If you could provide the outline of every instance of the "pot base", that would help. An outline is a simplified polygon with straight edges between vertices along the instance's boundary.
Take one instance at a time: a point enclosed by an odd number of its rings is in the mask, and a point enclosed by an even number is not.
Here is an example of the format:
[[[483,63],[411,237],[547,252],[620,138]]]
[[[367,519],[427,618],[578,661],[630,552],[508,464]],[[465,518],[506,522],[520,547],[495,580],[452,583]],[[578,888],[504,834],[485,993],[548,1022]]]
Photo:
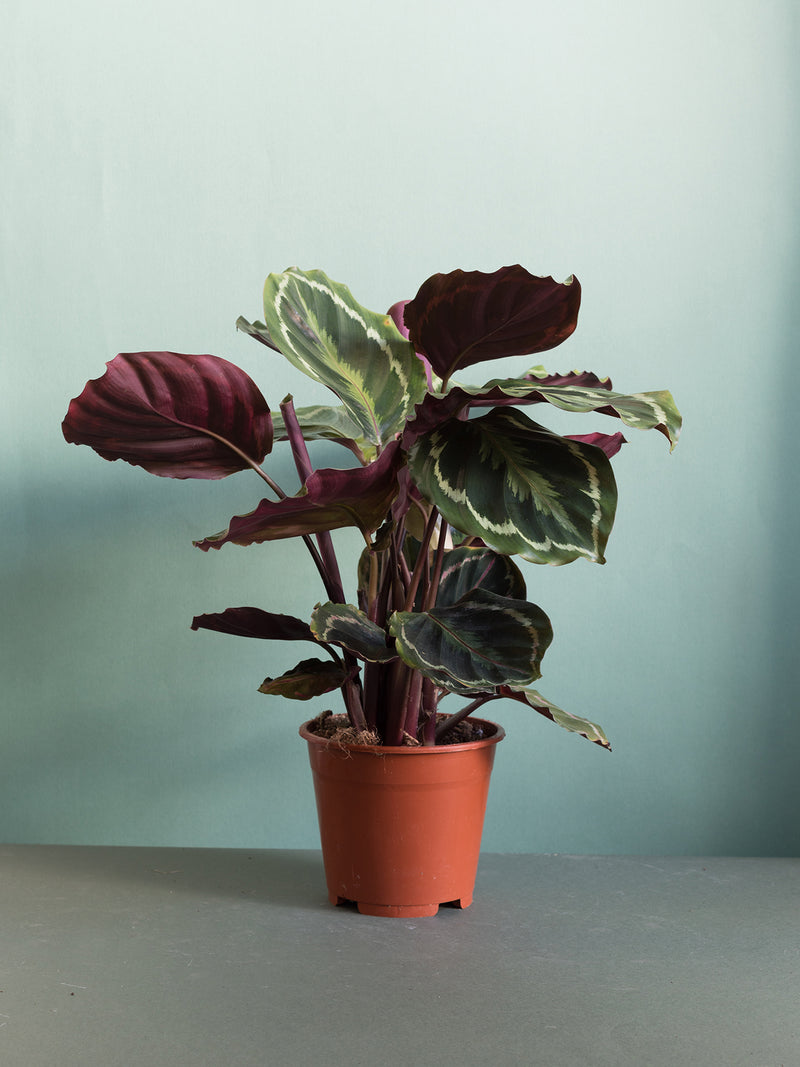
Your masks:
[[[330,894],[329,899],[330,903],[336,905],[355,904],[360,914],[383,917],[403,918],[424,917],[437,915],[440,906],[464,909],[472,903],[472,897],[438,903],[409,905],[384,905],[358,901],[352,901],[347,898]]]

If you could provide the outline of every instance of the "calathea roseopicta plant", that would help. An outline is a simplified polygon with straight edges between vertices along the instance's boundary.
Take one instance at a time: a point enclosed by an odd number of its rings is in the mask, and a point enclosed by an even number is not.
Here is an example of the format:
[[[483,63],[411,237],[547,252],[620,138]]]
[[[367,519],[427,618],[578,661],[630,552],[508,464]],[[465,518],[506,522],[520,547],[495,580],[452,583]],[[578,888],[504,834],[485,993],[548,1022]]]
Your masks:
[[[525,579],[513,556],[540,564],[563,565],[581,557],[602,564],[618,495],[610,460],[625,441],[621,433],[563,436],[532,420],[521,408],[546,404],[571,412],[597,412],[617,418],[628,427],[659,430],[675,447],[681,419],[669,392],[621,394],[591,372],[549,373],[539,365],[514,378],[494,378],[481,385],[465,384],[460,375],[479,363],[551,350],[571,335],[577,322],[581,291],[575,277],[561,284],[513,265],[491,273],[454,271],[429,277],[412,300],[395,304],[387,314],[373,314],[321,271],[287,270],[266,279],[263,322],[238,319],[238,327],[336,394],[336,405],[296,408],[290,395],[274,413],[249,375],[218,356],[151,352],[117,355],[71,404],[62,429],[67,441],[89,445],[107,460],[123,459],[164,477],[214,479],[251,468],[270,490],[251,513],[234,517],[226,530],[195,542],[202,550],[302,537],[326,594],[307,621],[262,607],[238,607],[196,617],[191,626],[251,637],[314,644],[318,652],[260,687],[263,692],[302,700],[341,688],[350,725],[357,734],[373,733],[384,745],[441,743],[457,721],[498,697],[519,701],[566,728],[608,748],[601,727],[558,708],[533,688],[553,632],[546,613],[526,599]],[[348,597],[330,531],[356,526],[365,539],[354,592]],[[277,441],[288,443],[302,486],[289,496],[261,465]],[[343,468],[314,469],[307,443],[322,439],[338,442],[354,455]],[[448,716],[438,707],[448,693],[467,700]]]

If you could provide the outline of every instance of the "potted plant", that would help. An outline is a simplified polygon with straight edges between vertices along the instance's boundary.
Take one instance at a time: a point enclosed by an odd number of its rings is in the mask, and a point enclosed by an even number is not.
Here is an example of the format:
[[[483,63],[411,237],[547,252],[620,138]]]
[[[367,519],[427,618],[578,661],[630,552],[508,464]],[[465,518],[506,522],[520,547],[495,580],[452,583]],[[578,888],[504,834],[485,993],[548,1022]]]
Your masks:
[[[428,277],[414,297],[379,315],[361,306],[347,289],[319,271],[288,270],[268,277],[264,290],[264,322],[238,319],[237,327],[334,392],[338,404],[296,408],[290,395],[272,412],[257,386],[242,370],[218,356],[152,352],[121,354],[71,402],[63,426],[64,438],[165,477],[215,479],[246,469],[254,471],[270,490],[251,513],[234,517],[226,529],[194,543],[202,550],[302,537],[324,592],[308,621],[285,615],[278,605],[237,607],[193,618],[192,628],[314,645],[317,651],[260,687],[262,693],[303,700],[340,689],[345,715],[328,713],[302,725],[314,774],[329,894],[333,901],[355,900],[363,912],[394,915],[433,914],[441,902],[471,902],[489,774],[501,728],[473,714],[494,699],[513,699],[602,747],[610,747],[600,727],[553,704],[533,688],[553,632],[545,612],[527,600],[524,576],[512,557],[558,566],[582,558],[602,564],[618,495],[610,460],[625,441],[621,432],[563,436],[532,420],[521,408],[546,404],[568,411],[604,413],[633,428],[660,430],[674,448],[682,421],[669,392],[621,394],[591,372],[548,373],[542,366],[473,386],[461,378],[472,365],[554,349],[576,329],[581,292],[578,280],[534,276],[517,264],[492,273],[455,271]],[[359,529],[364,542],[353,589],[344,582],[330,531],[349,526]],[[300,491],[288,494],[261,465],[278,441],[287,442],[301,481]],[[315,469],[307,443],[323,439],[337,442],[352,454],[343,468]],[[407,857],[402,850],[413,837],[422,838],[423,857]],[[467,703],[447,713],[455,695]]]

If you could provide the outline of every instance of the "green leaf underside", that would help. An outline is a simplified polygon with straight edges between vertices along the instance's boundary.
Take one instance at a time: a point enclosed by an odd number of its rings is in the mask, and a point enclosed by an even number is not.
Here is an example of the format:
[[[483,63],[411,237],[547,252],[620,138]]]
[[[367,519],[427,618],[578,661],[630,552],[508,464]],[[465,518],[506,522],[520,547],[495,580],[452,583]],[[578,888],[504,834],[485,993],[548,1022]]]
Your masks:
[[[541,367],[535,367],[522,379],[495,379],[482,386],[454,385],[447,395],[452,401],[461,394],[471,406],[499,405],[504,402],[531,403],[546,402],[564,411],[580,413],[596,412],[620,418],[625,425],[641,430],[656,429],[666,436],[672,449],[677,443],[680,434],[682,419],[670,392],[666,390],[629,394],[617,393],[604,388],[588,388],[572,384],[556,385],[538,384],[536,379],[541,376]],[[475,398],[480,398],[482,405],[475,405]]]
[[[424,369],[411,344],[403,338],[390,317],[369,311],[357,303],[347,287],[332,281],[321,271],[304,272],[291,268],[283,273],[270,275],[265,283],[264,298],[265,323],[269,337],[298,369],[330,388],[340,399],[363,436],[375,445],[383,445],[402,429],[408,415],[427,390]]]
[[[383,629],[373,622],[359,609],[352,605],[327,603],[316,607],[312,615],[311,628],[318,641],[341,646],[371,662],[388,662],[397,658],[395,651],[386,645],[386,635]]]
[[[335,663],[312,658],[300,662],[296,667],[277,678],[267,678],[259,688],[259,692],[269,695],[282,696],[289,699],[306,700],[341,688],[348,676],[347,671]]]
[[[570,714],[548,700],[535,690],[527,688],[504,687],[501,692],[502,696],[528,704],[535,710],[568,731],[579,734],[588,740],[610,750],[611,746],[604,732],[600,726],[586,719]]]
[[[541,660],[552,639],[552,629],[548,618],[537,606],[478,589],[465,596],[455,604],[425,612],[395,612],[390,621],[390,631],[396,640],[397,651],[405,662],[448,691],[465,694],[492,691],[503,685],[522,687],[540,677]]]
[[[416,441],[409,454],[410,471],[423,495],[438,507],[447,522],[465,534],[480,537],[486,544],[500,553],[517,554],[532,562],[561,565],[582,557],[601,563],[614,518],[617,493],[612,467],[601,449],[554,434],[515,409],[502,408],[473,421],[450,420]]]
[[[518,600],[524,600],[526,595],[525,582],[521,572],[512,559],[487,548],[459,547],[446,553],[436,599],[436,607],[450,606],[473,589],[480,588],[496,594]]]

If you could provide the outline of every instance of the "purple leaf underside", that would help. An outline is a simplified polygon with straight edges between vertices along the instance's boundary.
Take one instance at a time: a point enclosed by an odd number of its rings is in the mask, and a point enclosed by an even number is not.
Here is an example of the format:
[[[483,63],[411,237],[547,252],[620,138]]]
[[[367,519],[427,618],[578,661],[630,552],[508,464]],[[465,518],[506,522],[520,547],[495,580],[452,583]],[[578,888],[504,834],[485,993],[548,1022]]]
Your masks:
[[[316,643],[316,639],[308,623],[292,616],[270,612],[252,607],[229,608],[220,613],[207,613],[194,618],[190,627],[194,630],[204,629],[228,634],[259,639],[282,640],[308,640]]]
[[[209,354],[194,355],[166,352],[145,352],[116,355],[100,378],[88,382],[80,396],[72,400],[61,430],[69,443],[87,444],[107,460],[121,459],[159,476],[177,478],[218,479],[261,462],[272,449],[272,422],[267,402],[248,374],[227,361]]]
[[[203,550],[217,549],[226,543],[248,545],[352,526],[358,527],[366,534],[371,533],[382,523],[398,490],[398,474],[403,458],[397,441],[392,441],[377,459],[365,467],[317,470],[309,477],[303,490],[298,495],[276,502],[264,499],[251,514],[233,517],[227,531],[194,543]]]

